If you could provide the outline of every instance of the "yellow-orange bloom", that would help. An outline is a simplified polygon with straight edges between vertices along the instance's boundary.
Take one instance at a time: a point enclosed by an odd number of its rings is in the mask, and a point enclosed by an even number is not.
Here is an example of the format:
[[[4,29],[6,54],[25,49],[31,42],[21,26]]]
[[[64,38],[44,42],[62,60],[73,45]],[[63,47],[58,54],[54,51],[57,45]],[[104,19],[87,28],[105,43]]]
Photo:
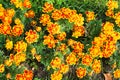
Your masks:
[[[38,41],[36,40],[40,37],[39,36],[35,30],[34,31],[32,30],[28,30],[30,31],[25,33],[26,34],[25,41],[26,39],[27,43],[31,43],[29,44],[36,42]]]
[[[31,8],[31,2],[28,0],[24,0],[23,5],[25,8]]]
[[[27,43],[25,43],[25,42],[21,40],[22,41],[17,41],[15,45],[14,46],[14,50],[18,53],[26,52],[27,47]]]
[[[78,67],[76,71],[77,77],[82,78],[86,75],[86,69],[81,67],[79,69]]]
[[[40,24],[41,22],[43,26],[47,26],[45,25],[50,23],[50,16],[47,14],[41,14],[43,15],[39,18],[40,22]]]
[[[54,70],[54,68],[59,68],[61,64],[61,59],[58,57],[54,57],[56,58],[52,60],[50,64]]]
[[[51,16],[54,20],[58,20],[62,18],[62,12],[61,11],[56,9],[56,11],[55,9],[52,13],[52,16]]]
[[[69,70],[69,65],[61,64],[60,66],[60,70],[59,71],[64,74],[68,72]]]
[[[86,11],[87,22],[88,22],[95,19],[95,17],[94,12],[90,11]]]
[[[24,25],[20,24],[16,24],[18,25],[13,26],[12,30],[12,34],[15,36],[20,36],[23,32]]]
[[[7,79],[11,79],[11,74],[9,73],[7,73],[6,76]]]
[[[3,73],[5,69],[5,68],[4,64],[0,64],[0,73]]]
[[[118,1],[110,0],[106,3],[106,4],[109,10],[113,10],[115,7],[117,10],[118,6]]]
[[[91,62],[92,64],[92,59],[91,55],[87,54],[82,58],[82,64],[89,66],[90,66]]]
[[[45,13],[51,12],[54,8],[53,5],[47,2],[44,4],[43,10],[41,10]]]
[[[114,71],[114,78],[120,78],[120,69],[118,69]]]
[[[7,50],[11,50],[13,47],[13,41],[10,41],[8,38],[6,41],[6,45],[5,46]]]
[[[11,26],[7,24],[1,24],[0,27],[1,30],[0,30],[2,34],[6,35],[11,33]]]
[[[65,32],[62,32],[57,35],[57,39],[61,40],[59,41],[65,40],[66,34]]]
[[[105,12],[106,16],[113,17],[114,17],[114,13],[113,10],[108,10]]]
[[[94,72],[98,74],[99,72],[100,74],[101,69],[101,65],[100,60],[95,59],[92,65],[92,70],[93,68]]]
[[[53,72],[55,73],[51,74],[51,80],[62,80],[62,76],[64,76],[59,72]]]
[[[32,70],[24,70],[23,76],[25,77],[25,80],[32,80],[33,78],[33,74]]]
[[[68,65],[75,65],[78,60],[75,54],[73,53],[71,53],[67,56],[66,61]]]
[[[32,10],[30,10],[25,13],[25,17],[30,18],[34,18],[35,14],[36,13]]]

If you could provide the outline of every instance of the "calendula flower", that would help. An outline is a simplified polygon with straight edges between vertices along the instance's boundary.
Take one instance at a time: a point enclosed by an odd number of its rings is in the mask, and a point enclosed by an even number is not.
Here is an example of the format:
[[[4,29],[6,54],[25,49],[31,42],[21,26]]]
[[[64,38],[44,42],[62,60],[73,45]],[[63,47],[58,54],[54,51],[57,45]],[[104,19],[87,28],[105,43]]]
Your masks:
[[[52,74],[51,75],[51,80],[62,80],[63,75],[59,72],[57,71]]]
[[[51,12],[54,8],[53,5],[47,2],[44,4],[43,10],[41,10],[45,13]]]
[[[5,69],[5,68],[4,64],[0,64],[0,73],[3,73]]]
[[[120,69],[116,69],[114,72],[114,78],[120,78]]]
[[[85,68],[79,67],[81,68],[77,68],[76,71],[77,77],[82,78],[86,75],[86,71],[87,72]]]
[[[13,47],[13,41],[10,41],[8,38],[6,41],[6,45],[5,46],[7,50],[11,50]]]
[[[25,33],[26,35],[25,40],[28,41],[26,42],[30,44],[36,42],[38,41],[36,40],[40,37],[39,36],[35,30],[34,31],[32,30],[28,30],[30,31]]]

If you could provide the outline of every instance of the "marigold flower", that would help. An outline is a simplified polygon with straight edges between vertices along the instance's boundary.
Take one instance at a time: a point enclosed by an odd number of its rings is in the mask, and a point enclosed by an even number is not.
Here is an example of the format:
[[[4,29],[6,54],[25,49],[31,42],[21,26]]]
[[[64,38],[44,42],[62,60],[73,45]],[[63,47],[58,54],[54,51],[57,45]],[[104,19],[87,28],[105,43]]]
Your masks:
[[[31,8],[31,2],[28,0],[24,0],[23,5],[25,8]]]
[[[114,17],[114,13],[113,10],[108,10],[105,12],[106,16],[113,17]]]
[[[15,14],[15,10],[13,9],[6,9],[5,15],[6,15],[12,18]]]
[[[47,29],[50,34],[54,35],[60,33],[60,26],[56,23],[51,23],[47,25]]]
[[[25,43],[25,42],[21,40],[22,41],[17,41],[15,45],[14,44],[14,49],[17,53],[26,52],[27,47],[27,43]]]
[[[59,41],[55,40],[53,35],[49,34],[48,36],[44,36],[44,40],[43,43],[44,45],[48,45],[48,48],[54,48],[56,43]]]
[[[65,32],[60,32],[62,33],[57,34],[57,39],[61,40],[59,41],[65,40],[66,34]]]
[[[22,62],[24,62],[26,59],[26,54],[24,53],[18,53],[14,55],[14,61],[17,66]]]
[[[85,14],[86,12],[87,22],[91,22],[90,21],[95,19],[95,17],[94,12],[90,11],[86,11]]]
[[[92,59],[91,55],[87,54],[82,58],[82,64],[89,66],[90,66],[91,62],[92,64]]]
[[[64,76],[59,72],[53,72],[55,73],[51,74],[51,80],[62,80],[62,76]]]
[[[30,10],[25,13],[25,17],[30,18],[34,18],[35,14],[36,13],[32,10]]]
[[[28,42],[26,43],[31,43],[29,44],[36,42],[38,41],[36,40],[40,37],[39,36],[35,30],[33,31],[34,30],[29,30],[29,32],[24,33],[26,34],[26,38],[24,39]]]
[[[25,79],[24,75],[20,74],[17,74],[16,76],[16,80],[25,80]]]
[[[5,69],[5,68],[4,64],[0,64],[0,73],[3,73]]]
[[[12,23],[12,18],[8,16],[4,16],[6,17],[3,17],[2,22],[6,25],[8,25]]]
[[[35,57],[38,62],[40,62],[41,59],[41,55],[35,54]]]
[[[118,69],[114,71],[114,78],[120,78],[120,69]]]
[[[47,14],[41,14],[43,15],[39,18],[40,22],[40,24],[41,22],[43,26],[47,26],[45,25],[50,23],[50,16]]]
[[[67,56],[66,60],[67,64],[71,65],[75,65],[78,60],[75,54],[74,53],[71,53]]]
[[[18,18],[17,18],[14,20],[15,24],[21,24],[21,20]]]
[[[38,26],[36,26],[36,31],[39,32],[43,29],[42,28]]]
[[[6,41],[6,45],[5,46],[7,50],[11,50],[13,47],[13,41],[10,41],[8,38]]]
[[[49,64],[51,65],[53,69],[58,68],[60,67],[61,63],[61,59],[59,57],[55,57],[55,59],[52,59],[51,63]]]
[[[4,64],[7,66],[11,66],[13,62],[12,60],[8,59],[9,60],[4,60]]]
[[[109,10],[113,10],[115,7],[117,10],[118,6],[118,1],[110,0],[106,3],[106,4]]]
[[[86,69],[81,67],[79,68],[77,68],[76,73],[79,78],[83,78],[86,74]]]
[[[85,32],[84,27],[85,26],[80,26],[74,25],[73,28],[73,32],[72,36],[76,38],[77,38],[84,35]]]
[[[25,80],[32,80],[33,78],[33,74],[32,70],[24,70],[23,76],[25,77]]]
[[[2,34],[6,35],[11,33],[11,26],[7,24],[1,24],[0,27],[1,30],[0,30]]]
[[[101,65],[100,60],[95,59],[92,65],[92,70],[93,68],[94,72],[98,74],[99,72],[100,74],[101,69]]]
[[[11,74],[9,73],[7,73],[6,76],[7,79],[11,79]]]
[[[63,51],[67,48],[66,44],[62,43],[57,49],[61,51]]]
[[[120,12],[118,12],[117,14],[116,12],[114,19],[115,19],[115,23],[120,27]]]
[[[51,16],[54,20],[58,20],[62,18],[62,12],[61,11],[56,9],[56,11],[55,9],[52,13],[52,16]]]
[[[23,32],[24,25],[22,24],[18,24],[14,26],[13,26],[12,30],[12,34],[15,36],[20,36]]]
[[[69,65],[61,64],[60,67],[59,71],[64,74],[68,72],[69,70]]]
[[[44,4],[43,10],[41,10],[45,13],[51,12],[54,8],[53,5],[47,2]]]

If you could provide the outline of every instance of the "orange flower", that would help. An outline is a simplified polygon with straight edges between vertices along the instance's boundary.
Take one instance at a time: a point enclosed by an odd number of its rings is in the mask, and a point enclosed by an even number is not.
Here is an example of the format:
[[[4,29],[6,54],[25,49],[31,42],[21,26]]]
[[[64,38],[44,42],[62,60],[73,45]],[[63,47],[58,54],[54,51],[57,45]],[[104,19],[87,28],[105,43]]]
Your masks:
[[[106,4],[109,10],[113,10],[115,7],[117,10],[118,6],[118,1],[110,0],[106,3]]]
[[[45,13],[51,12],[54,8],[53,5],[47,2],[44,4],[43,10],[41,10]]]
[[[114,13],[113,10],[108,10],[105,12],[106,16],[113,17],[114,17]]]
[[[120,78],[120,69],[118,69],[114,71],[114,78]]]
[[[66,34],[65,32],[62,32],[57,35],[57,39],[61,40],[59,41],[65,40]]]
[[[40,22],[40,24],[41,22],[44,27],[45,25],[50,23],[50,16],[47,14],[41,14],[43,15],[39,18]]]
[[[16,80],[25,80],[25,77],[21,74],[17,74],[16,76]]]
[[[61,51],[63,51],[67,48],[66,44],[62,43],[57,49]]]
[[[25,8],[31,8],[31,2],[28,0],[24,0],[23,5]]]
[[[44,36],[44,40],[43,43],[44,45],[48,45],[48,48],[54,48],[56,43],[59,41],[55,40],[53,35],[49,34],[48,36]]]
[[[100,60],[95,59],[92,65],[92,70],[93,68],[94,72],[98,74],[99,72],[100,74],[101,69],[101,65]]]
[[[33,78],[33,72],[30,70],[24,70],[23,76],[24,76],[26,80],[32,80]]]
[[[18,53],[26,52],[27,47],[27,43],[25,43],[25,42],[21,40],[22,41],[17,41],[15,45],[14,46],[14,50]]]
[[[92,64],[92,59],[91,55],[87,54],[82,58],[82,64],[89,66],[90,66],[91,62]]]
[[[11,32],[11,26],[7,24],[2,24],[0,25],[1,33],[5,35],[12,33]]]
[[[5,68],[4,64],[0,64],[0,73],[3,73],[5,69]]]
[[[6,76],[7,79],[11,79],[11,74],[9,73],[7,73]]]
[[[54,35],[60,33],[60,26],[56,23],[51,23],[47,25],[47,29],[50,34]]]
[[[68,72],[69,70],[69,65],[61,64],[60,66],[60,70],[59,71],[64,74]]]
[[[55,9],[52,13],[52,16],[51,16],[54,20],[58,20],[62,18],[62,12],[61,11],[56,9],[56,11]]]
[[[75,54],[76,53],[71,53],[67,56],[66,60],[67,64],[71,65],[75,65],[78,60]]]
[[[86,11],[87,22],[91,22],[90,21],[95,19],[95,17],[94,12],[90,11]]]
[[[86,69],[81,67],[79,68],[77,68],[76,73],[79,78],[83,78],[86,74]]]
[[[15,36],[20,36],[23,32],[23,28],[24,26],[22,24],[18,24],[14,26],[12,30],[12,34]]]
[[[84,27],[85,26],[80,26],[74,25],[73,28],[73,32],[72,36],[76,38],[77,38],[84,35],[85,32]]]
[[[7,25],[7,24],[11,24],[12,22],[12,18],[8,16],[4,16],[6,17],[3,17],[2,22]]]
[[[12,18],[14,16],[15,12],[15,10],[13,9],[6,9],[5,15],[6,15]]]
[[[51,80],[62,80],[63,75],[59,72],[53,72],[55,73],[51,74]]]
[[[54,57],[56,58],[52,60],[50,64],[51,65],[53,69],[58,68],[60,67],[61,63],[61,59],[58,57]]]
[[[40,37],[39,36],[35,30],[33,31],[34,30],[29,30],[29,32],[24,33],[26,34],[26,38],[24,39],[28,42],[26,43],[31,43],[29,44],[36,42],[38,41],[36,40]]]
[[[25,13],[25,17],[30,18],[34,18],[35,14],[36,13],[32,10],[30,10]]]

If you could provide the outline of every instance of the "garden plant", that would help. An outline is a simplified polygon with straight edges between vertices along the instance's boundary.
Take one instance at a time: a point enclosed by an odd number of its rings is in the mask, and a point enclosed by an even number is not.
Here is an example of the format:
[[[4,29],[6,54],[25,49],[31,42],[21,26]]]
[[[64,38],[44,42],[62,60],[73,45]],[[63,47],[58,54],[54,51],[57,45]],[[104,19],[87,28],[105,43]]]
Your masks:
[[[0,0],[0,80],[120,80],[120,0]]]

